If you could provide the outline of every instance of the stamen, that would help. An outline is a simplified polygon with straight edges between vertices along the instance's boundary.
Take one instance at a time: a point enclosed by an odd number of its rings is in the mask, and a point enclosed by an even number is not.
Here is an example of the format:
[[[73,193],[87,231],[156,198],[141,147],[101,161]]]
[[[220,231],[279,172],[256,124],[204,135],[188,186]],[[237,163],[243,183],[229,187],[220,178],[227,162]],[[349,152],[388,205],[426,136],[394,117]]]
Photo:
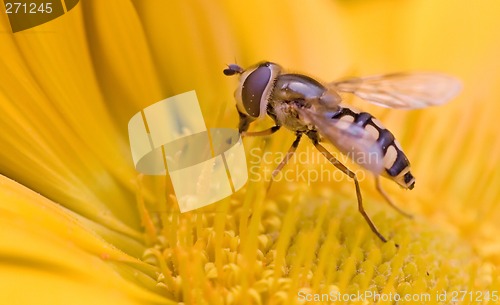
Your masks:
[[[149,212],[145,205],[144,198],[142,194],[143,185],[142,184],[143,174],[138,174],[136,181],[136,196],[137,206],[141,222],[145,229],[146,244],[150,245],[157,242],[157,232],[153,221],[150,216]]]

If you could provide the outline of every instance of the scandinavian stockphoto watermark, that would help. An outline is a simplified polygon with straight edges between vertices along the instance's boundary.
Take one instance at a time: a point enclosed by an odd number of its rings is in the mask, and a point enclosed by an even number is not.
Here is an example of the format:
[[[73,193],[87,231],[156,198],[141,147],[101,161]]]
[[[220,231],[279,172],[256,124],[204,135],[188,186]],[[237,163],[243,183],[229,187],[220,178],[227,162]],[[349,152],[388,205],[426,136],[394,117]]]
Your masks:
[[[147,175],[167,175],[172,184],[181,212],[187,212],[214,203],[227,197],[244,186],[248,179],[246,156],[238,130],[226,128],[215,128],[207,129],[204,120],[195,91],[191,91],[162,100],[147,107],[136,114],[130,120],[128,126],[132,158],[137,171]]]
[[[295,153],[289,158],[287,164],[280,170],[275,172],[274,181],[299,182],[306,183],[309,185],[318,182],[336,182],[343,181],[350,178],[344,173],[336,169],[320,152],[310,147],[305,148],[305,149]],[[275,151],[264,151],[260,148],[256,147],[249,150],[249,181],[254,182],[271,180],[274,171],[287,156],[287,152]],[[373,152],[361,153],[348,153],[344,154],[333,151],[331,153],[340,163],[345,164],[352,162],[359,164],[372,164],[379,162],[379,155]],[[366,171],[360,169],[352,169],[360,182],[366,178]]]

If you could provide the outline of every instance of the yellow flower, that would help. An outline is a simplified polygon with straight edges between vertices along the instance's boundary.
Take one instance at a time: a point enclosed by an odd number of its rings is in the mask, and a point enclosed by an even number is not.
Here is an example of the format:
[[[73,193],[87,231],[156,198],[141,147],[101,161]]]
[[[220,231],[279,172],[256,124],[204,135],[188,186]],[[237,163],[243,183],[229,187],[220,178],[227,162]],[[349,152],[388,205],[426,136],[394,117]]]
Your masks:
[[[64,16],[32,29],[11,35],[6,14],[0,14],[0,131],[0,266],[0,299],[7,304],[178,304],[283,304],[308,303],[311,298],[347,298],[350,302],[373,303],[373,295],[413,297],[415,303],[446,304],[454,298],[491,303],[500,295],[499,157],[500,147],[496,124],[500,109],[499,40],[498,36],[500,2],[492,0],[464,4],[450,0],[438,1],[278,1],[113,1],[84,1]],[[139,110],[166,97],[195,89],[208,127],[235,127],[237,122],[232,92],[236,83],[222,74],[223,65],[235,61],[245,67],[266,58],[293,70],[306,72],[326,81],[340,77],[403,70],[437,70],[457,76],[465,83],[462,96],[444,107],[408,112],[375,108],[353,99],[352,103],[375,114],[397,135],[410,158],[418,181],[413,192],[404,192],[385,180],[384,186],[400,205],[418,217],[408,221],[386,206],[367,176],[361,184],[367,212],[390,241],[382,245],[358,213],[351,180],[333,181],[276,181],[268,194],[264,180],[253,181],[232,197],[196,211],[180,214],[168,178],[139,176],[133,167],[126,134],[127,120]],[[284,131],[265,139],[245,139],[249,164],[259,174],[276,165],[258,161],[265,152],[284,152],[293,140],[293,134]],[[328,167],[305,142],[297,151],[314,162],[293,162],[287,166],[295,172]],[[262,129],[266,122],[252,128]]]

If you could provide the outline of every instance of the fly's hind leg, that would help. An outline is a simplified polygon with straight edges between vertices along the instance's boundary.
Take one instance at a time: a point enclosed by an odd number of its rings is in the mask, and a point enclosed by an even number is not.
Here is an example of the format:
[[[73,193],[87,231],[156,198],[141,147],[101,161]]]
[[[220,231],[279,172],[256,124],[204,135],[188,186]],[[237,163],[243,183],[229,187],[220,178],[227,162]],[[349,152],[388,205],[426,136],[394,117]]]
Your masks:
[[[414,216],[406,212],[401,209],[396,205],[394,203],[392,200],[382,188],[380,182],[380,178],[377,176],[375,176],[375,185],[377,190],[383,197],[389,205],[401,214],[406,217],[410,218],[410,220]]]
[[[338,160],[327,150],[323,146],[319,144],[318,136],[316,132],[309,132],[307,135],[310,137],[314,145],[327,159],[330,162],[338,169],[345,173],[349,177],[354,180],[358,204],[358,209],[361,214],[373,232],[379,239],[385,243],[387,240],[378,230],[365,211],[363,205],[361,192],[358,180],[355,173],[350,170]]]

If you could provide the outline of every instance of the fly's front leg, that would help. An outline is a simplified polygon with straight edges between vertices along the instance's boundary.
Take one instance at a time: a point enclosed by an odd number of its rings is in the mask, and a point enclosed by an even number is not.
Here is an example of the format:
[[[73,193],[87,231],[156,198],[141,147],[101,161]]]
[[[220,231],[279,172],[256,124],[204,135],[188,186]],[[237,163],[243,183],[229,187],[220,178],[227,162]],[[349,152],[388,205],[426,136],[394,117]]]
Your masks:
[[[357,196],[358,205],[358,209],[369,226],[374,234],[382,241],[385,243],[387,240],[378,230],[365,211],[363,205],[361,192],[358,180],[355,173],[350,170],[321,145],[319,144],[318,137],[316,132],[312,132],[307,134],[312,140],[314,145],[327,159],[330,162],[338,169],[354,180],[355,187]]]
[[[249,125],[254,121],[254,119],[238,110],[240,120],[239,121],[239,133],[240,133],[242,137],[263,136],[271,135],[277,131],[282,127],[278,125],[277,125],[265,130],[254,132],[248,132]]]
[[[242,137],[262,136],[265,136],[273,134],[281,128],[281,126],[277,125],[268,129],[260,131],[254,132],[249,132],[247,131],[241,132]]]
[[[253,120],[254,119],[249,116],[243,113],[237,108],[237,109],[239,116],[239,127],[238,125],[239,133],[241,134],[247,131],[249,127],[250,123],[252,123]]]

